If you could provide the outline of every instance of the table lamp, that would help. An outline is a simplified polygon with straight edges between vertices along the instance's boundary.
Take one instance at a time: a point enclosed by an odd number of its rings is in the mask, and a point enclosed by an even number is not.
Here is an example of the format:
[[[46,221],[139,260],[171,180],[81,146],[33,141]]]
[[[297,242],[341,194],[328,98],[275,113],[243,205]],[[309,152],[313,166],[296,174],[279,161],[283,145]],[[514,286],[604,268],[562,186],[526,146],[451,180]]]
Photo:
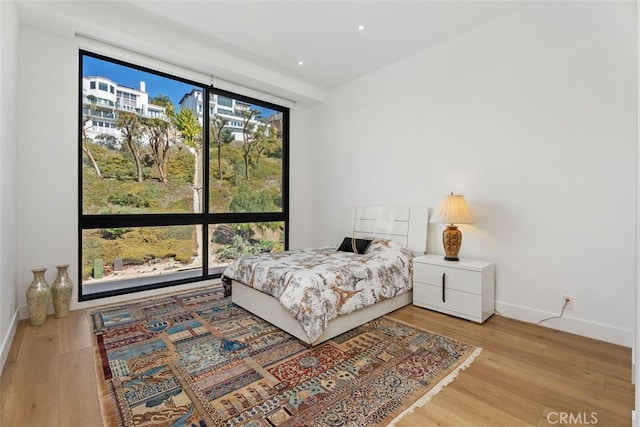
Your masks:
[[[448,261],[459,261],[458,254],[461,246],[462,238],[462,234],[455,224],[464,224],[473,223],[473,218],[463,195],[456,195],[452,194],[444,196],[439,206],[430,219],[430,223],[441,223],[448,224],[442,235],[445,254],[444,259]]]

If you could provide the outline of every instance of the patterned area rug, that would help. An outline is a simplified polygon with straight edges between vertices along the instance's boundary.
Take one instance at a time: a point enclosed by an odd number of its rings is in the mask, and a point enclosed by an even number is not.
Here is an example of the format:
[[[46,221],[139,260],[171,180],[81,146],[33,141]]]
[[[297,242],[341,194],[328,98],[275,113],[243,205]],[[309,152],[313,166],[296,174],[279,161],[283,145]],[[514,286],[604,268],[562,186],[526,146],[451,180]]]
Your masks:
[[[467,344],[382,317],[315,347],[310,347],[232,303],[220,286],[130,304],[103,308],[89,312],[93,322],[96,368],[104,424],[110,426],[244,426],[249,427],[280,426],[386,426],[417,405],[421,405],[473,360],[480,350]]]

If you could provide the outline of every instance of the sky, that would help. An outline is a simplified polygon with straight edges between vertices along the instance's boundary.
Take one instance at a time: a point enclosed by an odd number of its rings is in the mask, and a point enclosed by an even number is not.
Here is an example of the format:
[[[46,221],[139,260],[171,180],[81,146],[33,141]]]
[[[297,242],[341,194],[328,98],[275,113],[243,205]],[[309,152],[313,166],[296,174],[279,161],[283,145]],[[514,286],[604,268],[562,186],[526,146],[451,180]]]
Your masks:
[[[149,73],[86,55],[83,55],[83,77],[99,76],[108,78],[119,85],[140,90],[140,81],[145,81],[146,89],[150,99],[160,94],[168,96],[173,104],[177,112],[180,108],[179,103],[184,94],[189,92],[194,88],[202,90],[202,88],[176,80]],[[263,117],[267,117],[275,111],[258,106],[254,107],[260,111]]]
[[[144,81],[146,85],[146,91],[149,95],[150,99],[160,94],[168,96],[178,111],[179,109],[179,102],[183,95],[188,92],[197,87],[185,83],[117,64],[84,55],[83,58],[83,76],[100,76],[108,78],[120,85],[136,89],[140,89],[140,82]]]

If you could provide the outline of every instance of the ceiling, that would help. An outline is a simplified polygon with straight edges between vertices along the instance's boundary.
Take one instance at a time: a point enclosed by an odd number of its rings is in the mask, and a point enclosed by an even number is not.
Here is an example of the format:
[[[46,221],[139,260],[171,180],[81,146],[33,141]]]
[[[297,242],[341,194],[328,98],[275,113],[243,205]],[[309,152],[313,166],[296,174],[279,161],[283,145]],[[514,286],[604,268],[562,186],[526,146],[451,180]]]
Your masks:
[[[201,42],[206,41],[239,57],[325,90],[333,88],[437,44],[513,11],[525,4],[521,1],[462,1],[456,0],[434,1],[241,1],[137,1],[126,2],[132,7],[141,9],[170,23],[173,31],[187,34]],[[359,30],[358,25],[365,25],[364,30]]]
[[[322,102],[330,90],[407,57],[454,38],[527,5],[530,0],[412,0],[377,0],[308,1],[298,0],[231,0],[17,0],[20,21],[65,34],[81,34],[126,48],[137,46],[137,51],[152,57],[168,59],[237,84],[298,101]],[[205,46],[209,54],[193,57],[195,46]],[[194,49],[183,49],[185,43],[194,45]]]

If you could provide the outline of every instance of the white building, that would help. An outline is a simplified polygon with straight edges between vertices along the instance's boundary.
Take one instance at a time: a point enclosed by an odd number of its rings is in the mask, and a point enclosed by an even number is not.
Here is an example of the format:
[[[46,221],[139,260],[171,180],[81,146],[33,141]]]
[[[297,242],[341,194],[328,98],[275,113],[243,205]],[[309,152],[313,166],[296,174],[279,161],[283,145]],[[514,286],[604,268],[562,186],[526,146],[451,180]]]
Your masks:
[[[243,125],[244,119],[242,113],[251,109],[251,104],[217,94],[212,94],[209,103],[209,117],[212,118],[218,116],[226,120],[225,127],[230,130],[236,140],[240,142],[243,138]],[[180,101],[180,108],[186,108],[192,110],[195,114],[200,124],[203,125],[203,119],[204,115],[203,108],[203,92],[195,89],[183,96]],[[263,125],[264,124],[261,120],[252,119],[250,123]]]
[[[83,77],[82,89],[83,99],[83,120],[87,137],[94,139],[100,135],[108,135],[120,139],[122,136],[116,125],[117,111],[133,112],[148,118],[160,118],[167,119],[165,108],[149,102],[149,96],[146,90],[145,82],[141,81],[139,89],[135,89],[123,86],[105,77],[97,76]]]

